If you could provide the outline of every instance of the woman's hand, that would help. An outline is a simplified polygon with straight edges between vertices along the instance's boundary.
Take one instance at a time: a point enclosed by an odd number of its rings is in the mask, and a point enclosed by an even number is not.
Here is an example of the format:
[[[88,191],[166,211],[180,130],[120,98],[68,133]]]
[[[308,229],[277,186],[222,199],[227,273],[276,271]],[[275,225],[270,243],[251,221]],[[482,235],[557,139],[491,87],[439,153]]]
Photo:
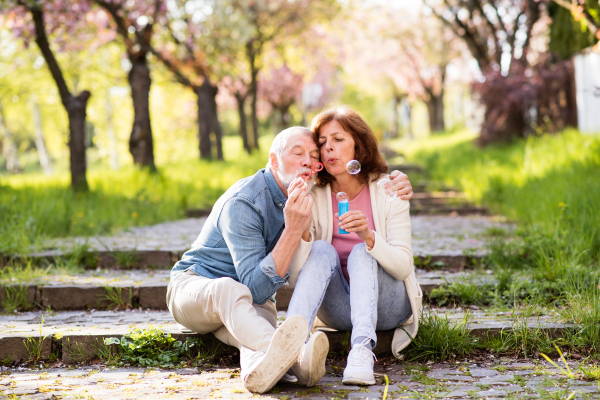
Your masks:
[[[395,170],[389,174],[392,183],[392,187],[396,192],[399,197],[403,200],[410,200],[413,196],[413,191],[407,175],[399,171]]]
[[[340,220],[339,225],[340,228],[348,232],[355,232],[361,240],[365,241],[369,247],[373,247],[375,237],[372,231],[368,227],[368,222],[367,218],[362,211],[358,210],[354,210],[344,213],[340,218],[338,213],[334,214]]]

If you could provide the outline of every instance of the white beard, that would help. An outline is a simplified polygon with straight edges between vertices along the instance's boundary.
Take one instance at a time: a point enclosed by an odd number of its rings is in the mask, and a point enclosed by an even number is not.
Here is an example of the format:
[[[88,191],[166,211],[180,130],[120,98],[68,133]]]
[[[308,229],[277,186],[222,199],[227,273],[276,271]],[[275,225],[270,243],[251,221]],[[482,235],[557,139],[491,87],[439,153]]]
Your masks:
[[[307,168],[300,168],[293,173],[287,173],[282,166],[277,172],[278,177],[281,183],[287,188],[288,188],[294,180],[304,173],[311,173],[311,170]],[[309,179],[305,181],[306,185],[306,190],[308,194],[315,184],[316,176],[312,175]]]

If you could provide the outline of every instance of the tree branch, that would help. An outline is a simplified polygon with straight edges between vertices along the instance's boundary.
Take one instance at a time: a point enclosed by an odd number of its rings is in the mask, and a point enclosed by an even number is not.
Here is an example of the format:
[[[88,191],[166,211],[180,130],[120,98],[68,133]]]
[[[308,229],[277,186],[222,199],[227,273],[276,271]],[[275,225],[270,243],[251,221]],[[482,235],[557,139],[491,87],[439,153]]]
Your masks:
[[[119,6],[118,4],[106,1],[107,0],[94,0],[97,4],[109,12],[115,22],[117,26],[117,31],[122,37],[124,41],[127,48],[127,52],[130,54],[135,54],[136,52],[134,50],[135,42],[131,38],[128,31],[128,27],[133,25],[122,16],[118,14]]]
[[[178,66],[168,58],[158,51],[151,45],[149,43],[148,48],[150,53],[156,56],[176,77],[179,82],[184,85],[194,89],[196,85],[193,84],[190,79],[183,74]]]
[[[32,15],[35,27],[36,38],[35,40],[39,48],[57,85],[62,103],[67,107],[72,97],[72,95],[69,90],[59,65],[51,49],[45,30],[44,13],[42,7],[38,5],[34,6],[22,0],[19,0],[19,4],[25,7]]]

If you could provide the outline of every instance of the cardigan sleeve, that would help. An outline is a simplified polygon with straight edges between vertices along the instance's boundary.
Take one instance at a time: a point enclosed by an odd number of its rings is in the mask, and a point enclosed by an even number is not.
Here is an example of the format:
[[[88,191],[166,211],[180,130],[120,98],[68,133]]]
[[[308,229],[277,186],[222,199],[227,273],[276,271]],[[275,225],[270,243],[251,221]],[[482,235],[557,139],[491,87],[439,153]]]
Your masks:
[[[414,269],[414,261],[411,246],[411,228],[409,210],[409,202],[397,198],[392,202],[389,210],[386,216],[386,237],[387,241],[377,232],[375,232],[375,243],[372,249],[367,252],[375,258],[386,272],[396,279],[404,281]]]

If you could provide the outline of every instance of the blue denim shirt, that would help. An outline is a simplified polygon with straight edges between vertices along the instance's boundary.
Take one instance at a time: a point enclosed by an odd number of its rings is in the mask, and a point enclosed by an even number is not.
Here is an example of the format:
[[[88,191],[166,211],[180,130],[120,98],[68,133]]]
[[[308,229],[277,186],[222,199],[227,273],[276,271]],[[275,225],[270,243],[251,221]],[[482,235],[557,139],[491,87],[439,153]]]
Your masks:
[[[226,191],[215,204],[197,239],[192,246],[174,266],[171,273],[171,278],[182,271],[191,270],[201,276],[212,278],[229,277],[247,286],[251,290],[254,303],[263,304],[268,300],[274,301],[274,295],[281,285],[287,281],[289,274],[282,278],[277,275],[274,261],[271,254],[284,229],[284,220],[283,209],[287,199],[277,184],[271,171],[262,169],[252,176],[240,180]]]

